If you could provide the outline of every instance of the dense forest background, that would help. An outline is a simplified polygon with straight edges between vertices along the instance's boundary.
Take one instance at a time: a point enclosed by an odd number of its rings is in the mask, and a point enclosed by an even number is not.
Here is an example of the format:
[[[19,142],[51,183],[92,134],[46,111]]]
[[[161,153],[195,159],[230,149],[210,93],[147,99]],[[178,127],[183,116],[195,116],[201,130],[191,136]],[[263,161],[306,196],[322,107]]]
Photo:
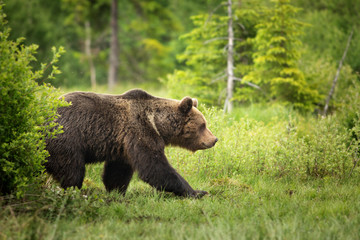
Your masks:
[[[263,101],[277,101],[307,110],[321,109],[330,90],[339,62],[343,55],[349,36],[353,32],[350,44],[333,99],[333,104],[347,92],[348,87],[358,81],[360,66],[360,59],[357,55],[360,51],[360,4],[355,0],[335,0],[321,1],[299,0],[287,1],[251,0],[233,1],[234,55],[234,72],[236,79],[232,101],[240,104]],[[128,83],[166,86],[172,97],[181,97],[185,94],[196,95],[202,102],[222,106],[225,100],[226,77],[227,25],[228,18],[227,7],[222,1],[208,0],[190,1],[144,0],[118,1],[117,34],[119,46],[118,55],[119,59],[117,85]],[[94,82],[99,85],[106,85],[108,77],[111,31],[111,0],[64,0],[58,1],[36,0],[11,0],[6,2],[5,10],[12,32],[11,38],[25,37],[25,44],[35,43],[39,45],[37,58],[39,63],[48,61],[51,46],[63,46],[66,51],[58,64],[62,74],[52,82],[55,86],[70,88],[94,86]],[[271,44],[277,47],[270,50]]]

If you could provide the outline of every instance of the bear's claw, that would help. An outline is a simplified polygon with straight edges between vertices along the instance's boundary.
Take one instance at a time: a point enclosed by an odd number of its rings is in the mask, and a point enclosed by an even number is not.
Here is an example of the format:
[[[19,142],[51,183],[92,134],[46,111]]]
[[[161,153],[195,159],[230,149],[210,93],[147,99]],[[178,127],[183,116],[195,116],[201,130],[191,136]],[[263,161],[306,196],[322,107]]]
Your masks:
[[[197,198],[198,198],[198,199],[203,197],[204,196],[208,194],[208,192],[200,190],[195,190],[195,194],[191,197]]]

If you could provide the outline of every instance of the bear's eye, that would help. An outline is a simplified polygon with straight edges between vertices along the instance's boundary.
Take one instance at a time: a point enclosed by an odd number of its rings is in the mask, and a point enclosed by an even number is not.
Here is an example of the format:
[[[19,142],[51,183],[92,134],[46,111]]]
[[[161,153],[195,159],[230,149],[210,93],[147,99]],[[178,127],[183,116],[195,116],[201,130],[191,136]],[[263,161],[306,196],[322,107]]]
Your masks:
[[[201,131],[205,130],[206,126],[206,124],[204,123],[200,125],[200,131]]]

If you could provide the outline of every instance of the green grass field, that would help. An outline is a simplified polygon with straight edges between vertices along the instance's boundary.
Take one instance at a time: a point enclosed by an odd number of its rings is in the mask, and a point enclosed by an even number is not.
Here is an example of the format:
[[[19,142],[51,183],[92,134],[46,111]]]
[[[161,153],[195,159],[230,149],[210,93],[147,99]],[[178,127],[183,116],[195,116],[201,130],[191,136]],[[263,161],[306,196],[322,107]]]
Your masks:
[[[224,116],[221,111],[200,106],[206,117],[210,128],[220,140],[213,149],[192,153],[178,148],[168,147],[166,153],[171,163],[195,189],[207,190],[210,194],[200,199],[189,199],[177,197],[169,193],[158,192],[145,183],[134,177],[125,196],[114,193],[107,193],[101,181],[102,164],[87,166],[87,172],[83,188],[64,192],[57,184],[49,179],[41,189],[30,189],[23,199],[17,199],[11,196],[0,197],[0,239],[222,239],[360,239],[360,171],[356,161],[359,159],[357,146],[349,141],[349,133],[338,122],[336,117],[321,118],[301,116],[283,107],[277,106],[267,107],[254,105],[249,107],[236,110],[232,115]]]
[[[185,175],[192,185],[197,188],[208,190],[211,194],[199,200],[178,198],[170,194],[157,192],[138,180],[133,181],[125,198],[114,193],[108,194],[102,188],[93,186],[70,194],[55,193],[39,194],[39,196],[29,196],[27,201],[8,204],[2,208],[0,221],[1,239],[161,239],[359,239],[360,209],[360,190],[356,181],[341,182],[334,179],[305,181],[293,181],[263,177],[240,177],[216,179],[197,178],[196,175],[191,176]],[[97,174],[100,169],[96,166],[90,170]]]

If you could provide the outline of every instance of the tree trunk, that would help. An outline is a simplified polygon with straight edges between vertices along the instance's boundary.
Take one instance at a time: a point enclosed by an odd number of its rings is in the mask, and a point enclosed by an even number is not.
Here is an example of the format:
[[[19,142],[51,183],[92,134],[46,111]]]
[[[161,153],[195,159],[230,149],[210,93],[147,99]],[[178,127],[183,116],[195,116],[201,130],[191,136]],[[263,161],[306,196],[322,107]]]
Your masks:
[[[224,112],[228,112],[228,113],[232,112],[233,106],[233,104],[231,100],[233,96],[234,75],[233,71],[234,69],[233,51],[234,45],[233,21],[232,16],[232,1],[228,0],[228,15],[229,19],[228,24],[228,43],[227,64],[227,91],[225,103],[224,108]]]
[[[340,72],[341,69],[344,61],[347,54],[348,49],[351,41],[354,30],[353,29],[349,36],[346,47],[341,60],[340,60],[338,68],[334,79],[332,85],[331,89],[326,100],[325,107],[324,106],[323,116],[326,116],[328,110],[329,104],[330,101],[334,93],[336,84],[337,84],[338,79]]]
[[[91,86],[93,90],[96,88],[96,70],[94,66],[91,50],[91,33],[90,22],[88,19],[85,23],[85,31],[86,35],[85,44],[85,54],[88,61],[90,70],[90,74]]]
[[[108,87],[109,91],[113,90],[116,83],[118,71],[119,60],[118,49],[119,49],[117,36],[118,38],[118,22],[117,24],[118,16],[118,0],[112,0],[111,7],[111,36],[110,51],[108,79]]]

